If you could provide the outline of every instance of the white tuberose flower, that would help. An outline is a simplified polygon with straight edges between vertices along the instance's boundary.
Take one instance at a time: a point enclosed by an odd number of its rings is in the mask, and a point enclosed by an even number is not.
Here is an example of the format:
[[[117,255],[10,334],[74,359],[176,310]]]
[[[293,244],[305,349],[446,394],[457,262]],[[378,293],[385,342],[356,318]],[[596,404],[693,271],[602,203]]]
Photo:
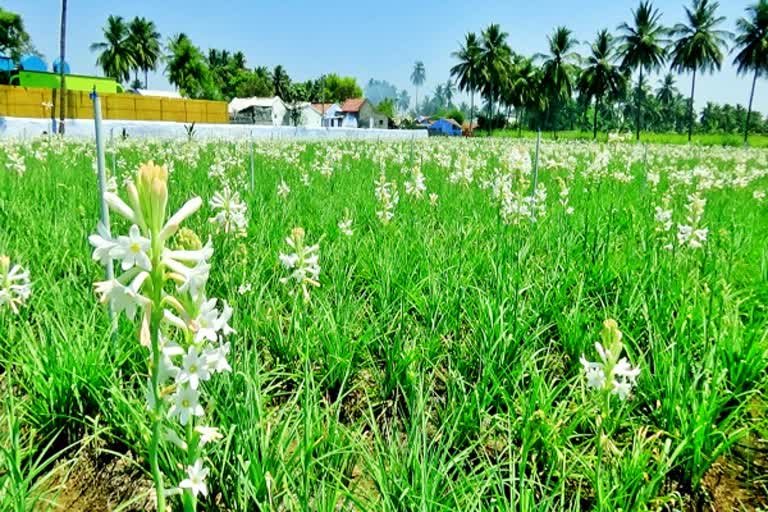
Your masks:
[[[199,403],[199,395],[198,391],[182,385],[172,396],[173,404],[168,412],[171,417],[178,416],[181,424],[186,426],[192,416],[200,417],[204,415],[204,411],[202,407]]]
[[[209,474],[209,469],[203,467],[202,460],[197,459],[193,466],[187,466],[187,473],[188,477],[179,484],[179,487],[183,489],[189,489],[195,497],[199,494],[206,496],[207,494],[207,486],[205,480]]]
[[[352,219],[346,219],[339,222],[338,225],[340,232],[346,236],[353,236],[353,230],[351,229],[352,223]]]
[[[24,269],[18,265],[10,266],[10,258],[6,256],[0,256],[0,307],[7,304],[14,313],[18,313],[17,306],[24,303],[31,294],[31,286],[29,278],[29,271]]]
[[[89,235],[89,243],[94,247],[94,251],[92,257],[94,261],[99,261],[101,265],[105,266],[113,259],[111,253],[116,246],[115,242],[110,235],[103,223],[99,222],[97,226],[97,234]]]
[[[191,389],[195,390],[198,388],[200,381],[205,381],[209,379],[210,375],[205,354],[200,355],[194,346],[190,346],[183,359],[183,365],[176,376],[176,380],[177,384],[188,383]]]
[[[217,333],[220,331],[223,337],[235,332],[228,324],[233,312],[233,311],[226,301],[223,301],[223,309],[220,315],[216,308],[217,300],[216,298],[205,301],[200,308],[199,314],[194,323],[197,327],[195,334],[195,344],[205,339],[214,343],[217,339]]]
[[[122,261],[122,269],[127,270],[135,266],[137,266],[147,271],[151,271],[152,267],[150,259],[147,253],[150,249],[150,240],[142,236],[139,227],[134,224],[130,228],[128,236],[122,236],[118,237],[117,242],[110,252],[110,256],[114,258]]]

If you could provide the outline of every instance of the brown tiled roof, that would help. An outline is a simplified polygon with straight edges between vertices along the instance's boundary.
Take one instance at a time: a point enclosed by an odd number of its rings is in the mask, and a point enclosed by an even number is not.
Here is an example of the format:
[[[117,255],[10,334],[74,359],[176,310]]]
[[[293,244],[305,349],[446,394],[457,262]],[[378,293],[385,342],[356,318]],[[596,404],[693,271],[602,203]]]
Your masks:
[[[329,110],[333,105],[333,103],[311,103],[312,107],[318,112],[322,114],[323,113]]]
[[[340,109],[344,112],[359,112],[360,109],[365,101],[365,98],[350,98],[345,101]]]

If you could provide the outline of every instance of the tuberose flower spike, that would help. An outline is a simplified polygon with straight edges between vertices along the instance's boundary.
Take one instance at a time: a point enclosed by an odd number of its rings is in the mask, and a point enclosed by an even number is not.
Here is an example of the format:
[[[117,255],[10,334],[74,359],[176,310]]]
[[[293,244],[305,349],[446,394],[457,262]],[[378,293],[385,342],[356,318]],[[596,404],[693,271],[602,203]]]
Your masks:
[[[134,320],[140,310],[140,343],[149,349],[147,404],[153,422],[150,461],[157,499],[157,511],[164,511],[166,491],[159,468],[157,447],[162,433],[163,439],[179,449],[188,452],[185,460],[200,456],[204,445],[222,438],[214,426],[198,432],[196,422],[205,415],[202,399],[205,384],[216,374],[232,371],[226,359],[231,347],[223,339],[235,331],[228,325],[234,311],[224,300],[221,312],[216,308],[218,301],[205,295],[213,249],[210,240],[204,246],[194,231],[181,227],[181,223],[201,207],[202,199],[193,197],[165,222],[168,194],[168,170],[150,162],[139,167],[135,182],[130,180],[126,183],[127,203],[114,193],[108,193],[106,199],[111,209],[127,219],[131,224],[128,234],[113,238],[107,227],[100,224],[97,233],[88,238],[94,248],[93,259],[105,266],[117,259],[123,272],[115,278],[95,283],[96,290],[115,313],[125,313],[129,320]],[[188,467],[188,476],[175,491],[195,496],[208,494],[205,479],[209,471],[198,457],[194,465]],[[186,438],[181,440],[174,428],[161,424],[173,419],[183,426],[191,425]],[[177,234],[173,250],[165,245]],[[170,285],[168,281],[176,283],[175,293]]]

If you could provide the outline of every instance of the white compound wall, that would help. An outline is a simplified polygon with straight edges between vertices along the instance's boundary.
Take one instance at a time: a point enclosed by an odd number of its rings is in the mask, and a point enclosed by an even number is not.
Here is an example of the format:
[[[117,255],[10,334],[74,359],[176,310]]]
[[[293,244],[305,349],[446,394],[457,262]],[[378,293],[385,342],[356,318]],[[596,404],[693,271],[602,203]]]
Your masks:
[[[429,135],[426,130],[398,130],[335,128],[319,128],[272,126],[208,124],[194,124],[195,140],[239,140],[251,138],[256,139],[291,140],[353,139],[372,140],[408,140],[425,138]],[[102,124],[105,137],[122,135],[123,131],[131,138],[187,139],[187,132],[183,123],[167,122],[104,120]],[[52,122],[48,119],[0,117],[0,138],[9,138],[22,139],[38,137],[52,131]],[[66,138],[94,138],[94,122],[90,120],[66,120]]]

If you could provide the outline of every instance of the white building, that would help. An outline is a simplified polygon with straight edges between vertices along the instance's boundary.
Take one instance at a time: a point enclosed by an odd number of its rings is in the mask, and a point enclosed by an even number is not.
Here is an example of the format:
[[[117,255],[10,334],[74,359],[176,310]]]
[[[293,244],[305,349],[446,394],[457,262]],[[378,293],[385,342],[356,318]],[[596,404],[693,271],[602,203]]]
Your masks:
[[[265,97],[235,98],[229,103],[228,108],[230,118],[234,123],[251,124],[271,126],[281,126],[289,124],[289,120],[287,114],[288,109],[279,96],[263,98]]]
[[[341,106],[336,103],[313,103],[312,105],[314,109],[321,113],[321,125],[324,127],[341,127],[344,116],[341,110]]]
[[[315,108],[311,103],[305,102],[297,103],[293,108],[299,109],[301,113],[301,117],[299,125],[310,128],[318,128],[322,126],[322,113]]]

